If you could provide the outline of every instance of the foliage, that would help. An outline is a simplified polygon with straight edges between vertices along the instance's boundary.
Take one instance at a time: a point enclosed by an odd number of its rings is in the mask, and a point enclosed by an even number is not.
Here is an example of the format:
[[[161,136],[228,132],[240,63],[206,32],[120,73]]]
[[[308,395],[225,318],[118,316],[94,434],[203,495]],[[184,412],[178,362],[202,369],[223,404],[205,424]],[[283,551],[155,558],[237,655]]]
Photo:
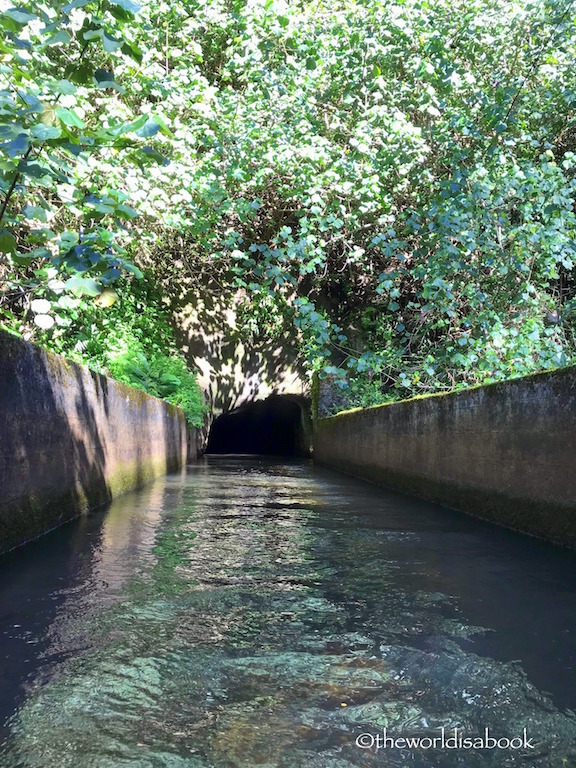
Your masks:
[[[126,272],[140,273],[126,258],[127,226],[136,215],[113,174],[104,173],[100,162],[127,164],[146,156],[137,135],[147,123],[146,115],[135,119],[131,109],[108,94],[125,92],[113,76],[115,58],[120,54],[138,62],[142,55],[133,41],[136,30],[130,26],[138,7],[129,0],[107,0],[101,3],[76,0],[70,3],[31,3],[15,8],[5,8],[0,14],[1,29],[0,106],[0,250],[4,255],[1,273],[7,288],[2,304],[9,321],[24,308],[32,293],[53,303],[55,291],[93,296]],[[58,310],[35,313],[35,325],[48,330],[58,319]]]
[[[109,306],[102,306],[102,294],[89,304],[85,299],[69,297],[64,306],[60,306],[61,324],[40,337],[39,341],[66,356],[129,385],[182,407],[191,426],[201,426],[203,413],[202,394],[194,373],[190,371],[183,356],[178,352],[169,312],[148,273],[140,280],[119,280]]]
[[[576,130],[575,8],[570,0],[394,0],[247,0],[148,0],[139,12],[131,0],[76,1],[67,5],[25,5],[0,16],[6,34],[2,71],[9,81],[0,114],[4,216],[0,247],[8,255],[4,277],[8,284],[2,306],[6,324],[17,327],[24,311],[59,322],[71,289],[85,298],[133,268],[125,249],[138,242],[137,263],[151,265],[158,283],[177,293],[183,280],[200,291],[213,287],[237,298],[248,340],[279,338],[289,320],[300,339],[304,366],[341,377],[353,403],[367,403],[499,379],[576,361],[574,306]],[[49,312],[34,312],[33,301],[49,301]],[[146,357],[151,376],[155,357],[134,347]],[[57,327],[48,332],[57,344]]]
[[[160,307],[160,297],[148,288],[121,279],[124,274],[143,275],[126,254],[133,234],[128,227],[136,215],[121,184],[126,170],[131,164],[141,167],[166,161],[148,142],[160,130],[170,133],[161,118],[153,119],[151,113],[136,113],[113,72],[120,59],[122,74],[128,77],[143,57],[137,43],[138,27],[132,22],[139,7],[130,0],[78,1],[42,3],[3,10],[0,21],[3,31],[0,104],[0,187],[3,197],[0,209],[0,250],[5,254],[0,273],[6,283],[1,305],[9,330],[24,330],[32,323],[27,335],[81,362],[182,407],[193,425],[201,423],[201,394],[194,377],[177,351],[167,312]],[[121,280],[121,300],[113,307],[119,295],[108,286]],[[141,368],[127,365],[136,360]]]
[[[108,371],[113,378],[177,405],[183,409],[191,425],[199,427],[202,423],[202,395],[195,378],[188,369],[184,360],[176,354],[168,355],[157,351],[149,360],[137,342],[132,342],[126,351],[113,355],[109,355]]]
[[[171,4],[169,31],[174,46],[163,81],[165,109],[174,117],[173,165],[160,169],[158,189],[147,190],[149,208],[172,188],[178,205],[164,221],[180,235],[182,245],[172,250],[178,280],[184,269],[238,286],[249,327],[265,338],[279,317],[290,317],[301,336],[303,357],[309,368],[348,374],[352,402],[370,402],[517,375],[575,360],[573,330],[565,305],[574,297],[572,274],[574,255],[574,163],[571,121],[575,102],[573,9],[565,3],[405,2],[357,2],[224,4],[215,2]],[[564,322],[547,325],[545,316],[556,312]],[[153,257],[166,249],[166,239],[160,235]],[[192,62],[177,55],[185,49],[193,52]]]

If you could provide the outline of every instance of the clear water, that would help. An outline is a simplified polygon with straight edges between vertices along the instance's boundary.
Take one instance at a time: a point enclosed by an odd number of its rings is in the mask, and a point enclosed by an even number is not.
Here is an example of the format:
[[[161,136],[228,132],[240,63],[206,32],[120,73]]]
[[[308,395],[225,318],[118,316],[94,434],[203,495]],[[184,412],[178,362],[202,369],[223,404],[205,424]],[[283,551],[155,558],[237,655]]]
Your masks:
[[[226,457],[209,459],[117,500],[107,510],[90,515],[0,559],[0,767],[5,768],[352,768],[359,766],[483,766],[576,767],[576,673],[576,554],[490,526],[443,508],[350,479],[309,464]],[[464,749],[406,745],[363,748],[378,736],[438,738],[442,728],[464,737],[518,738],[525,731],[533,746],[516,749]]]

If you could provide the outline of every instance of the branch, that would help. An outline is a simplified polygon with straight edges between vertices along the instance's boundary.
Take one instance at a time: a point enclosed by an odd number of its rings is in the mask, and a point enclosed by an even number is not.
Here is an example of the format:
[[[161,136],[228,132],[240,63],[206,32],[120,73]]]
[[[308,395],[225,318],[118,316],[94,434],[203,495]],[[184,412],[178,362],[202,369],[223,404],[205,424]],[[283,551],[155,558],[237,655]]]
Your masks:
[[[9,189],[2,204],[0,211],[0,223],[2,220],[9,202],[11,197],[14,192],[16,186],[21,175],[21,171],[17,170],[14,177]],[[21,159],[19,165],[27,160],[33,149],[32,144],[28,149]]]

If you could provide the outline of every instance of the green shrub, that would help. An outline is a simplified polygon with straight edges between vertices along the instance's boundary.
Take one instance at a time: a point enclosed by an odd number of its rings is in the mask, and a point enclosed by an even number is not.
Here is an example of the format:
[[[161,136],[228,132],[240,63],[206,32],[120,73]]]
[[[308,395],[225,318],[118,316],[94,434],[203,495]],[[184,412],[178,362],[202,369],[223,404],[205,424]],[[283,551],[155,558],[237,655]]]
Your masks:
[[[163,302],[159,291],[148,273],[142,279],[120,282],[117,289],[118,299],[111,306],[103,307],[86,298],[66,301],[66,306],[60,308],[59,324],[45,333],[40,340],[43,345],[95,370],[182,408],[191,426],[201,426],[203,414],[202,394],[194,372],[190,370],[177,347],[168,309]]]
[[[181,408],[185,413],[191,426],[200,426],[202,422],[202,393],[194,375],[188,369],[184,360],[177,353],[167,354],[157,352],[148,360],[139,342],[133,342],[131,348],[117,354],[111,353],[106,368],[113,378],[171,403]]]

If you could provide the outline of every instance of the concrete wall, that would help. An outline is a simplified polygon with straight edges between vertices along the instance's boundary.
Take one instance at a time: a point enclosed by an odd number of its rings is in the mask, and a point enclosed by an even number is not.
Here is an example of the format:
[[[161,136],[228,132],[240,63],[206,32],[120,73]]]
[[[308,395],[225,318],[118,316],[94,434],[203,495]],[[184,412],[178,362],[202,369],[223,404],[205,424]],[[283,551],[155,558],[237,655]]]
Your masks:
[[[576,367],[564,369],[446,395],[427,397],[362,410],[350,411],[317,421],[314,438],[314,458],[319,462],[353,475],[439,502],[512,528],[572,547],[576,546]]]
[[[299,344],[295,327],[287,326],[279,339],[259,338],[247,330],[237,311],[242,291],[228,286],[220,287],[208,281],[192,288],[183,282],[181,292],[171,298],[179,348],[187,357],[189,365],[197,370],[199,384],[203,391],[207,407],[204,426],[200,431],[200,449],[204,451],[213,419],[248,404],[264,400],[273,395],[293,395],[304,397],[309,394],[308,380],[298,368]],[[183,266],[183,276],[187,272]]]
[[[180,467],[186,460],[188,431],[184,415],[179,409],[0,331],[0,552],[6,551],[37,536],[123,492],[141,485],[157,476]]]

